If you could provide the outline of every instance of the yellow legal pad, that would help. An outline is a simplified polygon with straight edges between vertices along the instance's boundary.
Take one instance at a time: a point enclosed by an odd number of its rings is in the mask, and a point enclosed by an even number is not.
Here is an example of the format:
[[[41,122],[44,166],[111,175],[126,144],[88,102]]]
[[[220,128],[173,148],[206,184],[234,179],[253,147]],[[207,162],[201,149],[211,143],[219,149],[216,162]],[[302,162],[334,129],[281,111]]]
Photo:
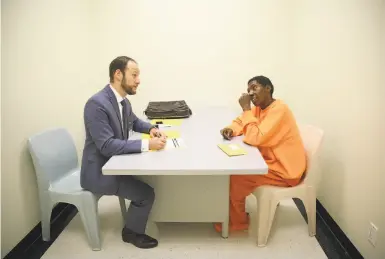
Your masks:
[[[178,131],[172,130],[168,130],[170,131],[164,131],[164,132],[167,136],[169,138],[180,138],[180,132]],[[150,135],[148,134],[142,134],[142,139],[150,139]]]
[[[218,147],[225,153],[229,156],[238,156],[247,154],[246,150],[245,150],[237,144],[218,144]]]
[[[151,119],[151,124],[156,124],[158,122],[162,122],[162,124],[173,126],[180,126],[182,123],[183,119],[153,119],[152,121]]]

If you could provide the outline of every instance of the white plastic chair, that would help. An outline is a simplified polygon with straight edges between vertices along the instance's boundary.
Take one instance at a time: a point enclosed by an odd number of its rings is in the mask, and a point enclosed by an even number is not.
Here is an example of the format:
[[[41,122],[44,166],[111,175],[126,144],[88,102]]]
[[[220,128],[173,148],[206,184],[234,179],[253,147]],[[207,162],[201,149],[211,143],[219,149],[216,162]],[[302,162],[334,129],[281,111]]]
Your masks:
[[[257,201],[257,206],[252,206],[250,218],[251,227],[252,231],[256,231],[257,237],[257,245],[261,247],[266,246],[268,238],[274,218],[275,212],[280,200],[290,198],[298,198],[302,200],[306,210],[308,221],[308,229],[310,237],[316,235],[316,189],[319,179],[319,173],[317,167],[317,151],[318,151],[323,138],[323,131],[320,129],[310,125],[305,125],[300,127],[300,131],[306,151],[307,157],[307,171],[304,180],[298,185],[294,187],[286,187],[264,186],[258,187],[253,193]],[[252,203],[249,196],[247,203],[250,204]]]
[[[102,195],[96,195],[81,188],[80,183],[80,168],[78,165],[78,159],[76,149],[72,138],[68,132],[62,128],[58,128],[45,131],[29,138],[28,143],[28,147],[31,154],[36,173],[40,204],[42,235],[44,241],[50,241],[50,221],[52,209],[56,204],[60,202],[72,204],[77,207],[80,216],[85,228],[88,240],[92,250],[101,250],[101,246],[98,211],[98,201]],[[126,209],[124,198],[119,198],[120,205],[124,220]]]

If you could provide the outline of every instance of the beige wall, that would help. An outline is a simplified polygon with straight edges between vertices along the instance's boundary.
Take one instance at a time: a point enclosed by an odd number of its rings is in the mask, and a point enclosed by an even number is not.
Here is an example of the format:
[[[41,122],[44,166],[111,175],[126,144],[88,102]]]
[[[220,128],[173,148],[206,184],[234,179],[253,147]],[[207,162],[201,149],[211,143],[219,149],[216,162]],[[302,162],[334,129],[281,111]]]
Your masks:
[[[38,199],[36,181],[31,160],[26,148],[27,138],[32,134],[49,127],[63,126],[67,128],[74,137],[80,151],[84,134],[82,124],[82,109],[86,98],[100,88],[100,84],[91,84],[94,73],[93,63],[90,59],[89,12],[90,7],[87,1],[52,1],[4,0],[2,4],[3,32],[2,61],[3,65],[2,98],[3,112],[2,121],[3,147],[2,158],[2,256],[6,253],[24,237],[39,221]]]
[[[318,195],[320,201],[364,256],[369,259],[385,258],[385,213],[381,204],[385,204],[384,196],[380,191],[381,186],[385,181],[384,175],[385,169],[383,154],[385,140],[384,113],[384,79],[381,74],[384,70],[383,59],[380,54],[385,45],[382,41],[385,30],[385,26],[383,18],[385,5],[379,1],[342,1],[328,0],[326,1],[302,1],[296,7],[297,35],[296,45],[292,58],[294,68],[289,92],[285,95],[301,120],[314,122],[324,128],[326,132],[323,153],[323,178]],[[379,229],[377,248],[373,248],[367,240],[369,222],[374,222]]]
[[[1,110],[2,105],[1,98],[1,94],[2,90],[1,85],[1,4],[0,7],[0,202],[1,200],[1,135],[2,137],[1,128],[1,123],[2,119],[1,114],[2,108]],[[1,231],[1,205],[0,207],[0,233]],[[1,247],[1,237],[0,240],[0,251],[2,250]]]
[[[2,228],[2,255],[9,251],[39,220],[38,204],[34,172],[26,148],[26,140],[30,135],[48,127],[59,126],[67,127],[73,135],[80,152],[83,140],[82,109],[87,98],[108,82],[108,64],[116,55],[129,55],[138,60],[142,71],[142,84],[138,94],[132,100],[136,112],[140,114],[148,101],[183,98],[194,108],[204,103],[237,105],[238,94],[244,90],[247,79],[258,74],[269,75],[276,87],[276,96],[287,101],[300,121],[316,124],[325,129],[326,136],[322,152],[323,178],[318,197],[337,222],[366,258],[375,259],[385,256],[384,243],[385,213],[378,204],[384,204],[379,185],[383,181],[384,160],[381,156],[385,141],[383,119],[384,80],[380,69],[385,67],[380,55],[383,45],[385,4],[382,0],[270,1],[247,0],[235,2],[230,0],[192,1],[181,3],[169,0],[161,1],[33,1],[10,0],[2,2],[3,33],[2,60],[2,98],[3,112],[2,122],[3,146],[8,147],[2,154],[2,198]],[[367,241],[367,232],[370,220],[379,227],[378,245],[374,249]]]

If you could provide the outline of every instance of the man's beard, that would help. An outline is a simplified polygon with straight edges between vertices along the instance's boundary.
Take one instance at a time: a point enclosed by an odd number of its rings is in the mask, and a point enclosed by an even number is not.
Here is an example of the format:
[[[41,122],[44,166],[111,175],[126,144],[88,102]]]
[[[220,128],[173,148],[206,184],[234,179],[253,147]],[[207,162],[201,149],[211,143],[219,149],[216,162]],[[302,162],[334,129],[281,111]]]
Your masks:
[[[125,83],[126,81],[125,75],[123,75],[123,77],[121,85],[122,89],[129,95],[134,95],[135,93],[129,85]]]

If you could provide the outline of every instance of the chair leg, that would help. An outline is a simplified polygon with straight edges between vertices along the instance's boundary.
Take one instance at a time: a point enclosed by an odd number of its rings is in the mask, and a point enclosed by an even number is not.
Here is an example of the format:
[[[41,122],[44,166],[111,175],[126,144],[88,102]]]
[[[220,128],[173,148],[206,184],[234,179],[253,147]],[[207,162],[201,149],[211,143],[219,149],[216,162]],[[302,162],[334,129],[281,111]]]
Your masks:
[[[83,200],[80,204],[82,205],[78,209],[81,219],[85,228],[88,240],[92,250],[101,250],[100,230],[99,228],[98,205],[96,197],[90,193],[84,193]]]
[[[50,223],[52,210],[52,206],[51,202],[46,199],[40,199],[40,207],[41,219],[42,237],[43,241],[50,241]]]
[[[123,222],[123,226],[124,226],[126,221],[127,209],[125,201],[125,199],[121,197],[119,197],[119,201],[122,215]]]
[[[275,217],[275,213],[278,206],[279,202],[278,202],[275,200],[270,200],[270,206],[269,217],[268,230],[268,234],[269,236]]]
[[[307,189],[307,193],[306,198],[304,203],[306,212],[307,214],[308,222],[308,226],[309,236],[315,236],[316,232],[316,196],[315,189],[312,187],[308,187]]]
[[[271,199],[267,197],[263,197],[258,199],[257,206],[256,219],[257,217],[257,245],[260,247],[266,246],[273,220],[274,220],[274,216],[276,207],[276,203],[272,204],[272,203]]]

